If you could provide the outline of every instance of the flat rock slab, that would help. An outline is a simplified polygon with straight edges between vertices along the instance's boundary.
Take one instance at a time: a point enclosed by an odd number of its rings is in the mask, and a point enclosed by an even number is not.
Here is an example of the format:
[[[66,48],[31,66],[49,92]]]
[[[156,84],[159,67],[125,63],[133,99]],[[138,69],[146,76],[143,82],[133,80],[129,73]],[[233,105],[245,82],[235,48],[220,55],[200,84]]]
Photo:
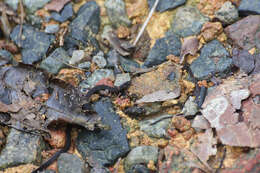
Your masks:
[[[252,15],[242,19],[231,25],[230,25],[224,29],[224,30],[228,37],[232,39],[236,45],[244,49],[248,50],[256,46],[256,47],[260,49],[260,15]]]
[[[26,133],[21,132],[14,129],[11,129],[11,130],[7,138],[7,142],[5,147],[3,149],[0,156],[0,169],[4,169],[10,167],[17,166],[22,164],[33,163],[39,163],[41,158],[41,153],[45,147],[44,141],[43,141],[42,137],[38,135],[34,135]]]
[[[242,16],[252,15],[256,14],[260,14],[260,1],[258,0],[242,0],[240,3],[239,8],[238,6],[239,14]]]
[[[18,46],[22,48],[22,60],[24,64],[32,64],[40,60],[46,56],[46,53],[48,49],[55,39],[56,38],[52,35],[47,34],[43,32],[38,31],[37,29],[31,26],[27,25],[23,25],[22,30],[22,34],[20,38],[20,25],[17,25],[13,30],[10,36],[10,37]]]
[[[233,59],[229,58],[229,54],[228,52],[221,43],[217,40],[213,40],[205,45],[201,50],[201,54],[197,59],[192,62],[191,66],[191,70],[195,78],[200,79],[198,80],[207,79],[212,75],[213,75],[217,73],[221,75],[221,76],[225,76],[231,69],[232,65],[232,60]]]
[[[110,100],[105,98],[95,103],[94,109],[98,114],[101,118],[103,123],[110,126],[110,130],[92,131],[83,130],[80,132],[76,142],[76,146],[78,150],[82,157],[87,159],[91,166],[99,165],[101,166],[110,165],[114,163],[119,157],[122,157],[130,150],[126,135],[127,133],[125,129],[123,129],[120,123],[120,118],[113,109],[113,106]]]

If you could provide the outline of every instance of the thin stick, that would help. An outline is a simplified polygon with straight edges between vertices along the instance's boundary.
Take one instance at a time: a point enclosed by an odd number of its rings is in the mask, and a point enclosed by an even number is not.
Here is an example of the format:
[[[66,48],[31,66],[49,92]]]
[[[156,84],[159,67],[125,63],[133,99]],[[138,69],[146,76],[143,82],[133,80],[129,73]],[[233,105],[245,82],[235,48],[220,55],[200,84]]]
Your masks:
[[[21,17],[20,21],[21,19],[20,23],[21,21],[20,26],[19,37],[21,40],[22,30],[23,25],[24,21],[24,17],[25,17],[24,13],[25,15],[23,6],[22,1],[23,0],[19,0],[19,4],[21,13]]]
[[[155,9],[157,6],[159,2],[159,0],[156,0],[152,8],[149,13],[147,18],[142,26],[142,27],[139,32],[133,44],[135,46],[139,40],[145,29],[150,19],[153,14]]]

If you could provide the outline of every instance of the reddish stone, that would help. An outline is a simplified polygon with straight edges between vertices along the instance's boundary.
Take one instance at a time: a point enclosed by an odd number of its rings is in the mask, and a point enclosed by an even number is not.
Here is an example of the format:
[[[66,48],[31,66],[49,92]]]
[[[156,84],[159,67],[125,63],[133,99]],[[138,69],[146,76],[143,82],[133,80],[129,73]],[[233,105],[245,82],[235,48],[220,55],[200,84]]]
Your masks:
[[[201,34],[205,40],[207,42],[208,42],[214,39],[221,33],[222,33],[223,30],[222,25],[220,22],[206,22],[203,26],[201,30]]]

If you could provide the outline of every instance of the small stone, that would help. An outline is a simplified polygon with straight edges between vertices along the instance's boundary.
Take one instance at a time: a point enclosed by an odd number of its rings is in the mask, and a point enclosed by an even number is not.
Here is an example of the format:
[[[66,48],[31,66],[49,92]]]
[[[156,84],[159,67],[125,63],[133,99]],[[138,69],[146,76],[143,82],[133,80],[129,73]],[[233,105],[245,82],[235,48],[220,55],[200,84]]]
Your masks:
[[[195,7],[190,6],[186,6],[178,9],[172,24],[171,30],[178,35],[182,37],[185,37],[198,34],[200,31],[202,27],[205,22],[209,21],[209,19],[201,14],[199,10]]]
[[[256,46],[259,50],[260,48],[260,31],[259,33],[260,27],[260,15],[253,15],[243,18],[235,23],[225,28],[224,30],[228,37],[231,38],[236,45],[246,50],[250,50],[252,48]]]
[[[14,10],[16,11],[18,6],[19,0],[10,0],[12,1],[8,0],[5,0],[5,3]]]
[[[49,2],[51,1],[49,0],[23,0],[23,6],[24,4],[27,9],[29,13],[33,13],[34,12],[38,9],[42,8],[43,6]]]
[[[172,34],[163,38],[157,39],[155,44],[150,51],[148,56],[144,63],[144,66],[149,67],[160,64],[165,61],[167,60],[166,57],[171,54],[178,56],[180,55],[181,47],[181,42],[179,38],[176,35]]]
[[[195,98],[190,96],[188,100],[186,101],[182,111],[182,114],[183,112],[185,116],[191,116],[196,115],[196,114],[198,111],[198,107],[196,101],[195,103]]]
[[[215,13],[215,17],[221,21],[224,25],[228,25],[233,23],[237,21],[239,18],[238,11],[234,5],[229,1],[228,1],[224,3],[219,10]]]
[[[152,119],[146,120],[141,121],[139,122],[140,130],[144,131],[148,136],[156,138],[168,138],[167,131],[167,130],[169,127],[171,121],[171,117],[173,116],[167,115],[163,115]]]
[[[109,79],[114,80],[115,76],[114,78],[114,74],[112,70],[108,69],[100,69],[95,71],[91,74],[91,76],[85,81],[92,87],[94,87],[98,81],[99,81],[104,78],[111,78]]]
[[[113,24],[111,25],[117,26],[117,27],[121,25],[129,26],[131,25],[131,21],[129,20],[127,15],[126,12],[125,8],[125,4],[123,0],[106,0],[105,4],[106,10],[107,13],[111,23]]]
[[[67,153],[63,153],[59,156],[58,161],[58,172],[67,173],[73,173],[71,172],[78,173],[84,173],[88,170],[86,170],[84,161],[82,161],[78,156],[71,154]]]
[[[150,146],[138,146],[130,151],[130,152],[127,156],[124,163],[125,163],[125,169],[126,171],[130,170],[133,165],[140,164],[148,164],[150,160],[154,161],[154,163],[157,163],[158,155],[158,147]]]
[[[114,85],[116,86],[120,86],[125,83],[131,80],[130,74],[128,73],[125,73],[121,74],[117,74],[116,77]]]
[[[193,121],[191,127],[197,129],[209,129],[210,127],[210,125],[206,118],[203,116],[196,116]]]
[[[53,24],[55,25],[47,25],[44,31],[47,33],[55,33],[59,31],[59,25],[57,24]]]
[[[68,56],[66,51],[62,48],[57,48],[45,59],[41,62],[40,67],[41,68],[48,71],[49,72],[53,74],[57,74],[61,68],[65,67],[66,65],[62,62],[68,63],[70,57]]]
[[[5,50],[0,50],[0,66],[4,65],[8,63],[13,63],[11,62],[15,63],[14,57],[13,56],[9,51]]]
[[[156,11],[162,12],[173,9],[184,4],[185,4],[186,0],[166,0],[162,1],[159,1],[159,2],[156,8]],[[148,0],[148,4],[150,9],[151,9],[155,2],[155,0]]]
[[[236,48],[234,50],[233,48],[232,55],[233,53],[232,59],[235,66],[239,68],[243,71],[248,74],[253,71],[253,70],[255,67],[255,63],[254,56],[250,54],[247,50],[240,50]]]
[[[61,12],[62,13],[52,12],[51,14],[51,18],[59,22],[64,22],[72,17],[74,12],[73,13],[73,8],[71,3],[68,3],[63,9]]]
[[[203,26],[201,30],[201,34],[206,42],[208,42],[216,38],[217,38],[218,35],[223,32],[222,24],[219,22],[206,22]]]
[[[20,38],[20,25],[17,25],[13,30],[10,36],[10,37],[18,46],[22,48],[22,59],[23,63],[28,64],[32,64],[42,59],[45,55],[51,44],[55,39],[56,38],[52,35],[47,34],[43,32],[38,31],[37,29],[31,26],[27,25],[23,25],[22,30],[22,35]]]
[[[258,14],[259,16],[260,12],[260,1],[258,0],[241,0],[240,4],[238,8],[239,13],[242,17],[243,16]]]
[[[104,53],[101,51],[97,53],[98,54],[94,56],[92,60],[92,62],[93,62],[100,68],[104,68],[107,64],[106,59],[104,57]]]
[[[85,62],[78,64],[78,67],[84,69],[89,69],[91,67],[91,63],[87,61],[88,62]]]
[[[41,158],[38,156],[41,156],[41,152],[45,149],[45,145],[43,140],[41,136],[29,134],[30,133],[24,133],[16,130],[12,128],[7,138],[7,142],[5,146],[1,152],[0,159],[0,168],[1,170],[6,168],[29,163],[35,163],[35,164],[39,163]]]
[[[72,54],[72,58],[69,60],[69,64],[72,64],[73,65],[81,61],[85,56],[85,52],[82,50],[74,50]]]

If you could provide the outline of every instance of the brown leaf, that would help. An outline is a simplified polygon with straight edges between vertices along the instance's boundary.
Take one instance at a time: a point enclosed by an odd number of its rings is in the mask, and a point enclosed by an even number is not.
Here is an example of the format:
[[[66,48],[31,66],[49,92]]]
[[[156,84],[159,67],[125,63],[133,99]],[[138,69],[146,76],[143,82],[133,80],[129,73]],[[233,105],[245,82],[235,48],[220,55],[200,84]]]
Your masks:
[[[60,12],[65,5],[72,0],[52,0],[51,2],[45,5],[45,8],[48,10],[57,11],[55,12]]]

